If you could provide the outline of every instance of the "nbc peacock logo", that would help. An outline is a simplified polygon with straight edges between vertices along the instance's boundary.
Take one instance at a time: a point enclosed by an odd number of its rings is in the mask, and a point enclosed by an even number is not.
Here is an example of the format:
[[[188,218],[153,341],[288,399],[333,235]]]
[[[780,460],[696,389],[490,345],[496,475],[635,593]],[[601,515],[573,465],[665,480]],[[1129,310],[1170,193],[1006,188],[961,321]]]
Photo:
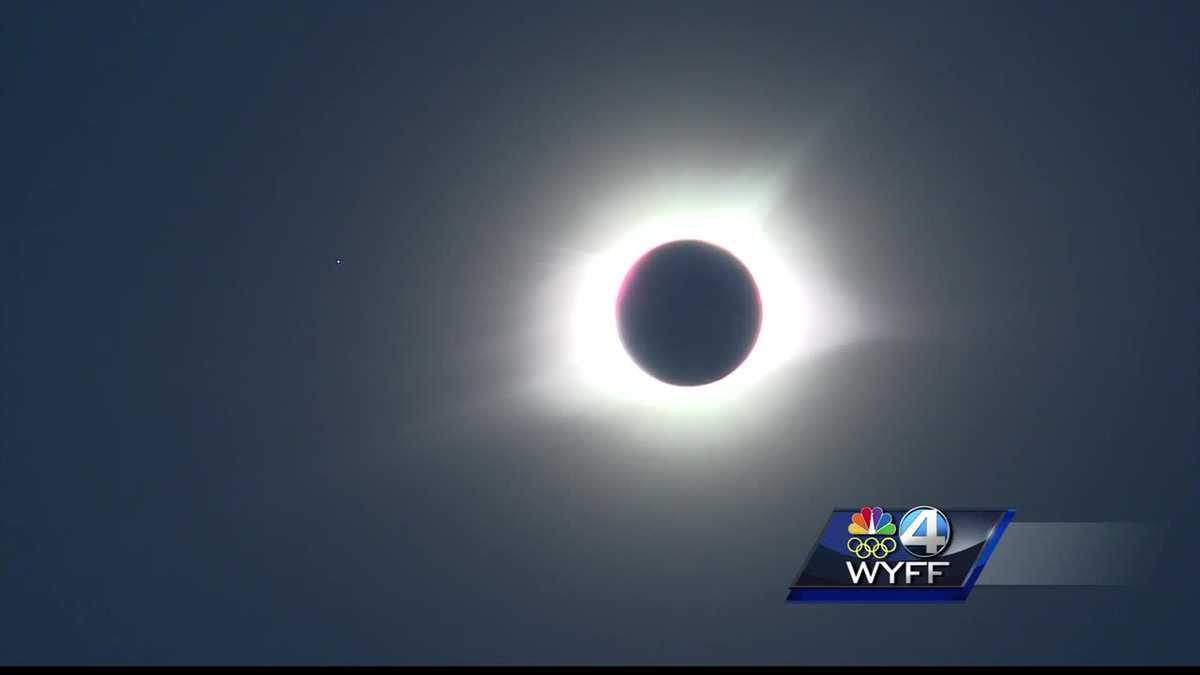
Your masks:
[[[847,527],[847,531],[851,536],[847,541],[847,549],[858,558],[864,560],[871,558],[882,560],[895,551],[897,547],[896,541],[893,537],[897,531],[892,515],[878,507],[864,507],[858,512],[852,514],[851,521]]]
[[[870,535],[891,536],[896,534],[897,528],[890,513],[886,512],[880,507],[864,507],[858,512],[853,514],[848,528],[848,533],[854,535]]]

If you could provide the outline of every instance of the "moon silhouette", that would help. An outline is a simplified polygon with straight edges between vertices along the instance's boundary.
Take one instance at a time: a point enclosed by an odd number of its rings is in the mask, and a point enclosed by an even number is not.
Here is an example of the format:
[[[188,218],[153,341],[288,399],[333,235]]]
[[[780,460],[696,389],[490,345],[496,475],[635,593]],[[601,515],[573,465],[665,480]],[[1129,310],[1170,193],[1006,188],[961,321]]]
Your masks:
[[[736,370],[750,354],[758,337],[762,320],[762,308],[758,290],[751,272],[739,259],[721,247],[700,240],[677,240],[660,245],[641,256],[624,277],[618,297],[617,314],[620,338],[626,352],[642,370],[660,381],[677,386],[698,386],[718,381]]]

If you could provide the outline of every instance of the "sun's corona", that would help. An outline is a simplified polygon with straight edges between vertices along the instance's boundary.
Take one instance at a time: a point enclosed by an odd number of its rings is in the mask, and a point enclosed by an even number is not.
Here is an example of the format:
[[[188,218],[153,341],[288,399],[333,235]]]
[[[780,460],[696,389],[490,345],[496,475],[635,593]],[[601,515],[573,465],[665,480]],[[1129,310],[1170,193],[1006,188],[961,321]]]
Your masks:
[[[806,301],[792,273],[774,252],[758,220],[751,215],[733,212],[710,212],[702,213],[677,213],[653,218],[636,227],[608,251],[593,257],[585,273],[575,307],[573,361],[586,384],[617,398],[640,401],[667,407],[688,406],[732,398],[770,374],[794,355],[802,343]],[[667,243],[689,239],[721,248],[741,262],[754,280],[761,308],[761,321],[753,347],[738,366],[722,378],[695,386],[679,386],[657,379],[638,365],[623,346],[617,309],[622,285],[631,269],[647,253]]]

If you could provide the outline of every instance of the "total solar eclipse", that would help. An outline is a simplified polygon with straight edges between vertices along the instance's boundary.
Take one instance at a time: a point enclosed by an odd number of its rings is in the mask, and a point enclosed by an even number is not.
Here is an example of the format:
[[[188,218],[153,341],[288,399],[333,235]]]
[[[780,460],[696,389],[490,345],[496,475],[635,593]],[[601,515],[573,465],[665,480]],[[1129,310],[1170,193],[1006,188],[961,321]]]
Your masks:
[[[618,297],[617,315],[620,340],[626,352],[641,369],[660,381],[677,386],[698,386],[718,381],[736,370],[751,352],[758,337],[762,321],[762,308],[758,288],[748,268],[730,252],[718,246],[700,240],[677,240],[660,245],[641,256],[625,275]]]

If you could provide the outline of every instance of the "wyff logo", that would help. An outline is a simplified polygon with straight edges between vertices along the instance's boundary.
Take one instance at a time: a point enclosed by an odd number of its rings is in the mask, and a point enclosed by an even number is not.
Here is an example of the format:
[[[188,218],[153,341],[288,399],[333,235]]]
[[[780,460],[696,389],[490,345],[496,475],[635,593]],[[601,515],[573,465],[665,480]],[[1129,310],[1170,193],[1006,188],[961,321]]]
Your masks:
[[[867,506],[857,510],[835,510],[822,533],[812,554],[792,585],[788,600],[835,602],[881,601],[906,602],[963,600],[971,590],[993,548],[1013,515],[1013,511],[958,510],[947,513],[929,505],[891,511],[881,506]]]
[[[880,507],[863,507],[860,512],[853,514],[846,530],[852,535],[883,535],[866,537],[850,536],[846,548],[862,562],[844,561],[851,584],[875,584],[876,578],[886,574],[888,584],[922,582],[932,585],[950,563],[942,561],[915,560],[883,562],[896,548],[895,538],[890,537],[898,531],[892,521],[892,516]],[[943,513],[936,508],[921,506],[909,510],[900,520],[900,540],[906,551],[919,558],[933,557],[944,551],[949,541],[950,531],[949,521]],[[864,562],[868,558],[876,558],[873,563]]]

